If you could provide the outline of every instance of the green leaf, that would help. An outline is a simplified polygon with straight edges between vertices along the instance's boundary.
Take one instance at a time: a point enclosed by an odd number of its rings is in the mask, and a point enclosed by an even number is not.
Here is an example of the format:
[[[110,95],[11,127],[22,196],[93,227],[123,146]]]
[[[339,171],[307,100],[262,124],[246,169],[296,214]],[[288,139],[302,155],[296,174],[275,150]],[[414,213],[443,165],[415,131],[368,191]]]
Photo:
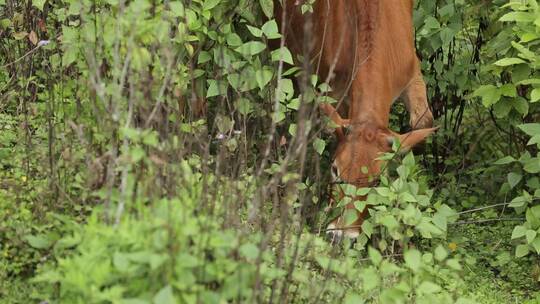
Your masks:
[[[44,6],[47,1],[48,0],[32,0],[32,5],[36,7],[38,10],[43,11]]]
[[[354,223],[358,218],[358,212],[355,210],[357,209],[346,209],[344,212],[345,226],[348,226]]]
[[[498,88],[493,85],[483,85],[474,91],[473,96],[477,96],[482,98],[482,102],[485,107],[488,107],[494,104],[500,99],[501,95],[501,93]]]
[[[436,213],[432,218],[432,222],[439,228],[444,231],[448,230],[447,229],[447,220],[446,216],[445,216],[440,213]]]
[[[379,251],[375,249],[370,246],[368,249],[368,254],[371,261],[374,265],[379,265],[382,261],[383,260],[382,256]]]
[[[268,83],[272,80],[273,74],[273,70],[270,68],[265,66],[263,69],[257,71],[255,75],[256,79],[258,85],[261,90],[265,88]]]
[[[534,135],[527,143],[527,145],[535,145],[533,144],[539,145],[540,143],[540,134],[536,135]]]
[[[527,172],[530,173],[537,174],[535,173],[540,173],[540,157],[538,158],[533,158],[524,163],[523,169]]]
[[[267,38],[270,39],[276,39],[281,37],[280,32],[279,34],[278,26],[275,20],[273,19],[268,21],[262,26],[261,30],[264,32],[264,33]]]
[[[421,254],[418,250],[414,249],[409,249],[411,250],[406,251],[404,255],[404,258],[406,266],[408,267],[415,272],[416,272],[420,269],[421,263]]]
[[[211,80],[207,81],[209,85],[206,96],[207,98],[225,94],[227,89],[227,82],[223,81]]]
[[[371,190],[371,188],[357,188],[356,195],[359,196],[364,196],[368,194]]]
[[[403,192],[405,193],[402,193],[398,196],[400,200],[402,200],[404,202],[417,202],[417,199],[411,194],[407,192]]]
[[[511,97],[515,97],[517,96],[517,92],[515,86],[512,84],[503,84],[499,89],[501,93],[501,95]]]
[[[289,127],[288,131],[291,136],[296,136],[297,126],[296,124],[292,123],[289,126]]]
[[[346,304],[360,304],[365,303],[364,299],[359,295],[355,293],[348,293],[345,298],[343,303]]]
[[[210,10],[214,8],[214,7],[218,5],[221,0],[205,0],[202,7],[204,11],[205,10]]]
[[[48,248],[52,245],[52,241],[48,239],[45,235],[41,234],[37,234],[39,235],[27,235],[23,238],[30,244],[31,247],[39,249],[44,249]]]
[[[540,134],[540,123],[528,123],[526,124],[517,125],[519,126],[517,127],[530,136],[532,136]]]
[[[248,259],[254,260],[258,257],[259,253],[259,249],[256,245],[249,243],[247,243],[240,246],[239,251],[242,256]]]
[[[247,115],[251,113],[253,110],[250,100],[246,98],[241,98],[237,100],[236,106],[237,110],[243,115]]]
[[[154,296],[153,301],[154,304],[175,304],[177,303],[175,298],[173,294],[173,291],[171,285],[168,285],[163,288]]]
[[[535,20],[535,16],[533,13],[523,12],[511,12],[502,16],[499,20],[499,21],[506,22],[532,22]]]
[[[494,162],[494,165],[503,165],[511,163],[516,161],[516,159],[511,156],[507,156]]]
[[[269,19],[273,17],[274,7],[274,0],[259,0],[259,3],[263,12],[268,19],[269,17]]]
[[[519,258],[525,256],[529,253],[529,249],[528,245],[521,244],[516,247],[516,251],[515,256]]]
[[[540,238],[535,238],[531,243],[530,245],[534,248],[537,254],[540,254]]]
[[[512,172],[508,174],[507,179],[510,186],[510,188],[514,188],[521,180],[522,179],[522,175],[518,173]]]
[[[202,64],[207,62],[211,60],[212,58],[211,54],[205,51],[201,51],[198,56],[198,64]]]
[[[260,29],[249,25],[247,25],[248,30],[250,31],[252,35],[258,38],[262,37],[263,33],[264,32]]]
[[[313,143],[313,145],[315,149],[319,155],[322,155],[326,146],[326,142],[323,140],[319,138],[317,138]]]
[[[530,230],[530,229],[526,231],[526,239],[528,244],[531,244],[534,240],[537,234],[538,233],[534,230]]]
[[[523,237],[526,234],[527,230],[525,227],[518,225],[513,230],[511,238],[512,240]]]
[[[432,282],[428,281],[424,281],[418,286],[417,291],[420,294],[432,294],[441,291],[441,287],[438,285]]]
[[[370,238],[373,232],[373,225],[367,220],[363,222],[361,226],[362,230],[362,232],[366,234]]]
[[[442,245],[438,245],[434,252],[435,254],[435,259],[439,261],[442,261],[447,258],[448,254],[448,252]]]
[[[455,270],[461,270],[462,268],[458,260],[456,259],[450,259],[446,261],[446,265]]]
[[[381,223],[389,229],[391,230],[400,226],[398,222],[393,215],[386,215],[381,219]]]
[[[235,33],[229,33],[228,35],[227,33],[226,40],[228,45],[234,47],[241,46],[243,42],[239,35]]]
[[[293,65],[294,63],[292,55],[288,48],[284,47],[279,49],[278,49],[271,52],[271,55],[272,61],[276,62],[281,60],[286,63]]]
[[[169,4],[170,10],[173,16],[178,17],[183,17],[185,12],[184,11],[184,6],[182,2],[180,1],[170,1]]]
[[[540,88],[536,88],[531,91],[530,99],[531,98],[530,102],[533,103],[534,103],[540,100]]]
[[[505,67],[503,66],[508,66],[518,64],[525,63],[525,61],[519,58],[504,58],[495,62],[494,65],[500,66]]]
[[[266,49],[266,44],[263,43],[258,41],[250,41],[236,48],[235,50],[245,56],[252,56],[257,54],[261,52],[265,49]]]

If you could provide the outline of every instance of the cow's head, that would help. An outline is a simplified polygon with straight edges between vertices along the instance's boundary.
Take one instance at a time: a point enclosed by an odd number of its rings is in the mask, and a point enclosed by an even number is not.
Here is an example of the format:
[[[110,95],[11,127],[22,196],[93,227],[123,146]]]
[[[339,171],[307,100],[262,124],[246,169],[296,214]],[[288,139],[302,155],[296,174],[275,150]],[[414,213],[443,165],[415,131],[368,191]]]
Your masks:
[[[357,187],[367,187],[374,184],[377,180],[384,161],[378,159],[382,153],[391,152],[393,143],[397,140],[401,143],[400,151],[406,151],[422,141],[436,130],[436,128],[421,129],[412,131],[405,134],[398,134],[388,129],[369,122],[355,122],[342,118],[333,107],[327,104],[322,104],[321,109],[337,126],[335,132],[338,139],[338,143],[332,165],[332,174],[334,182],[351,184]],[[344,235],[353,238],[359,235],[362,222],[368,210],[363,210],[359,215],[357,220],[349,226],[345,226],[344,220],[341,216],[332,221],[326,231],[333,237],[340,237]],[[346,209],[355,208],[353,204],[349,204]],[[342,197],[333,197],[332,203]],[[364,198],[355,198],[359,201]]]

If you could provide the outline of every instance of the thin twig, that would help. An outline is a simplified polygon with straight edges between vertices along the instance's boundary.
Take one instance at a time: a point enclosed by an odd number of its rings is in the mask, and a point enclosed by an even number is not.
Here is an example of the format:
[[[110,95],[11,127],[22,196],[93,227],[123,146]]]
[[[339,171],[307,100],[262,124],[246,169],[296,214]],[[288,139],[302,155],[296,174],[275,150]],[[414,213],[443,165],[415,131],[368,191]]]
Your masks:
[[[492,208],[500,206],[506,206],[510,204],[511,203],[499,203],[497,204],[491,205],[477,208],[463,211],[457,213],[458,215],[470,213],[483,210]]]
[[[449,223],[449,225],[462,225],[475,224],[491,222],[506,221],[523,221],[526,219],[524,218],[493,218],[489,219],[485,219],[466,221],[461,221],[453,223]]]

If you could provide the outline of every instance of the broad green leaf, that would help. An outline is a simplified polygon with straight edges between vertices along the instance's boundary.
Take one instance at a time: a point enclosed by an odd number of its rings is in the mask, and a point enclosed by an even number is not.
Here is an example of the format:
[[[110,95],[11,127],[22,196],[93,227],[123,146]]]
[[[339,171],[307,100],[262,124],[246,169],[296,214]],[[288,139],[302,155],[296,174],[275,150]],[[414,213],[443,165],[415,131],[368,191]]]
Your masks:
[[[407,267],[408,267],[415,272],[416,272],[420,269],[421,265],[421,255],[419,251],[415,249],[409,249],[409,250],[405,252],[404,257],[405,263]]]
[[[540,88],[536,88],[531,91],[530,99],[531,98],[530,102],[533,103],[534,103],[540,100]]]
[[[386,215],[379,221],[390,230],[391,230],[400,226],[398,222],[393,215]]]
[[[506,22],[512,21],[517,22],[532,22],[535,20],[535,16],[533,13],[525,12],[511,12],[502,16],[499,20],[499,21]]]
[[[358,218],[358,211],[357,213],[356,209],[346,209],[344,212],[345,227],[346,226],[348,226],[354,223]]]
[[[27,242],[34,248],[41,249],[49,248],[52,244],[52,241],[48,239],[45,235],[41,234],[37,234],[39,235],[27,235],[24,237]]]
[[[516,161],[516,159],[511,156],[507,156],[494,162],[495,165],[502,165],[511,163]]]
[[[182,2],[180,1],[173,1],[169,2],[170,11],[171,11],[173,16],[178,17],[183,17],[185,12],[184,11],[184,6]]]
[[[439,261],[442,261],[447,258],[448,254],[448,252],[442,245],[438,245],[435,250],[435,259]]]
[[[456,259],[450,259],[446,261],[446,265],[455,270],[459,270],[458,271],[462,270],[462,268],[458,260]]]
[[[540,123],[526,123],[528,124],[524,124],[518,125],[519,130],[520,129],[527,134],[527,135],[532,136],[540,134]]]
[[[538,158],[532,158],[524,163],[523,169],[527,172],[530,173],[537,174],[535,173],[540,173],[540,157],[536,157]]]
[[[281,37],[281,35],[279,33],[278,26],[275,20],[273,19],[268,21],[262,26],[261,30],[264,32],[264,33],[267,38],[270,39],[276,39]]]
[[[359,196],[364,196],[368,194],[371,190],[371,188],[357,188],[356,195]]]
[[[265,66],[260,70],[257,71],[255,75],[257,83],[260,89],[263,90],[266,86],[272,79],[273,75],[273,70],[270,68]]]
[[[291,123],[289,126],[289,127],[288,131],[291,136],[296,136],[297,128],[297,124]]]
[[[525,256],[529,253],[529,249],[528,245],[521,244],[516,247],[516,251],[515,256],[519,258]]]
[[[516,89],[514,85],[512,84],[503,84],[499,89],[501,93],[501,95],[511,97],[516,97],[517,95]]]
[[[201,51],[198,56],[198,64],[202,64],[207,62],[211,60],[212,58],[211,54],[205,51]]]
[[[368,249],[368,254],[371,261],[374,265],[379,265],[382,261],[383,260],[382,256],[379,251],[375,249],[370,246]]]
[[[228,85],[224,82],[220,82],[215,80],[208,80],[209,85],[206,96],[207,98],[225,94],[227,86]]]
[[[284,47],[279,49],[278,49],[271,52],[272,61],[276,62],[281,60],[286,63],[293,65],[294,63],[292,55],[288,48]]]
[[[44,6],[47,1],[48,0],[32,0],[32,5],[39,9],[41,11],[43,11]]]
[[[203,4],[203,10],[210,10],[217,6],[221,0],[205,0]]]
[[[418,286],[417,291],[420,294],[429,294],[436,293],[440,291],[441,291],[441,287],[438,285],[432,282],[428,281],[424,281]]]
[[[537,254],[540,254],[540,237],[539,239],[538,237],[534,239],[530,244],[535,250]]]
[[[322,155],[326,146],[326,142],[323,140],[319,138],[317,138],[313,143],[313,145],[316,151],[319,155]]]
[[[360,278],[362,279],[362,285],[363,291],[369,291],[379,286],[381,278],[380,278],[378,273],[373,266],[362,270],[360,274]]]
[[[266,47],[267,46],[263,43],[258,41],[250,41],[236,48],[235,50],[245,56],[252,56],[257,54],[263,51]]]
[[[237,100],[236,106],[237,110],[243,115],[247,115],[251,113],[253,110],[250,100],[246,98],[241,98]]]
[[[235,33],[229,33],[228,35],[227,33],[226,40],[228,45],[234,47],[241,46],[243,42],[242,41],[239,35]]]
[[[262,37],[263,33],[264,32],[260,29],[249,25],[247,25],[248,30],[250,31],[252,35],[258,38]]]
[[[525,227],[518,225],[513,230],[511,238],[512,240],[515,239],[523,237],[526,234],[527,230]]]
[[[477,96],[482,98],[482,104],[486,107],[488,107],[492,105],[497,102],[500,98],[501,97],[501,93],[498,88],[493,85],[483,85],[474,91],[473,96]]]
[[[373,232],[373,225],[367,220],[363,222],[361,226],[362,230],[362,232],[366,234],[370,238]]]
[[[536,135],[535,135],[532,137],[530,139],[527,143],[527,145],[535,145],[533,144],[539,145],[540,143],[540,134]]]
[[[525,61],[519,58],[504,58],[495,62],[494,65],[500,66],[505,67],[503,66],[508,66],[518,64],[525,63]]]
[[[251,243],[247,243],[240,246],[239,251],[242,256],[248,259],[254,260],[258,257],[260,249],[255,245]]]
[[[345,297],[343,304],[361,304],[365,303],[365,300],[359,295],[355,293],[348,293]]]
[[[259,3],[263,12],[268,19],[269,17],[269,19],[273,17],[274,7],[274,0],[259,0]]]
[[[154,304],[175,304],[177,303],[175,298],[173,292],[171,285],[168,285],[164,287],[154,296],[153,301]]]
[[[512,172],[508,174],[507,179],[510,186],[510,188],[514,188],[521,180],[522,179],[522,175],[518,173]]]
[[[534,240],[537,234],[538,233],[534,230],[527,230],[526,233],[526,239],[528,244],[531,244]]]

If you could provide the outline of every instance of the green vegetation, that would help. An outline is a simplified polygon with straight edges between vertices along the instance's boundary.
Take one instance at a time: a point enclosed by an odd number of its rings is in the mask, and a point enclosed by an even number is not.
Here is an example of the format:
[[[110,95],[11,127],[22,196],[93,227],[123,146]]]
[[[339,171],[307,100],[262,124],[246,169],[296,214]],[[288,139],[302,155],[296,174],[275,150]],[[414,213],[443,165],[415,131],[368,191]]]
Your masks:
[[[302,72],[308,64],[279,44],[281,36],[273,12],[273,0],[193,0],[189,1],[109,0],[0,0],[0,303],[466,303],[540,303],[540,177],[540,47],[540,9],[536,0],[506,1],[418,0],[414,12],[417,46],[438,130],[418,155],[393,153],[382,156],[389,161],[377,187],[357,189],[350,185],[340,185],[346,196],[334,210],[326,211],[331,190],[330,164],[335,144],[328,120],[320,117],[316,104],[334,101],[325,94],[332,88],[315,76]],[[324,238],[326,225],[356,195],[366,195],[372,209],[355,244],[348,240],[333,245]],[[392,129],[405,131],[408,119],[404,106],[397,102],[392,113]],[[309,13],[312,1],[304,1],[302,9]],[[345,212],[345,220],[353,222],[356,214]],[[367,203],[354,202],[359,210]]]

